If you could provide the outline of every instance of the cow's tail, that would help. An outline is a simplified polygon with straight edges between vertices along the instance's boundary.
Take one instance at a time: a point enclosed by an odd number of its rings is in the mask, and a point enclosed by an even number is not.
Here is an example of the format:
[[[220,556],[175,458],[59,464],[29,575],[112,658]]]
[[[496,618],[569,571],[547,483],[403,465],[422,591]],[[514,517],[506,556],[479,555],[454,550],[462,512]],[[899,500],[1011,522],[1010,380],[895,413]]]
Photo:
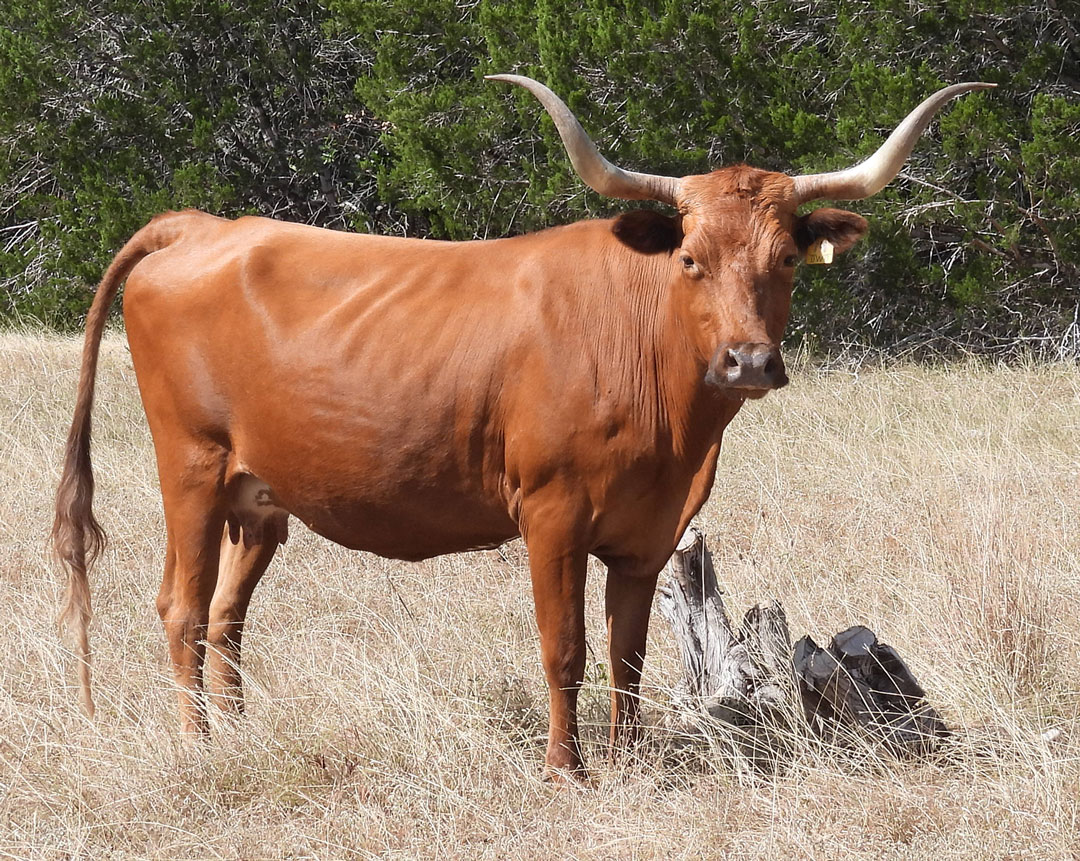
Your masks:
[[[94,485],[91,461],[91,416],[100,346],[109,311],[120,286],[137,263],[149,254],[169,244],[176,235],[169,218],[159,216],[136,234],[115,257],[101,281],[88,314],[73,421],[67,438],[62,473],[56,496],[54,521],[51,534],[53,548],[67,575],[66,590],[59,621],[61,626],[74,633],[83,710],[91,718],[95,712],[91,692],[90,655],[88,629],[92,614],[88,577],[89,570],[105,545],[106,534],[92,512]]]

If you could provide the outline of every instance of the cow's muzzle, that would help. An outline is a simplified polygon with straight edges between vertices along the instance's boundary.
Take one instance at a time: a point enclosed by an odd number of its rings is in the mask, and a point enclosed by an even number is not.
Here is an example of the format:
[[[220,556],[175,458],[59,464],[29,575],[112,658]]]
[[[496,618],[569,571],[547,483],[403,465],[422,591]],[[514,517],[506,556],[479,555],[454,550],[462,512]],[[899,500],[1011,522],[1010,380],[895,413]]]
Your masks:
[[[785,386],[788,382],[784,361],[778,348],[768,344],[756,343],[728,343],[720,346],[714,355],[705,378],[706,383],[737,396],[750,398],[763,397],[768,391]]]

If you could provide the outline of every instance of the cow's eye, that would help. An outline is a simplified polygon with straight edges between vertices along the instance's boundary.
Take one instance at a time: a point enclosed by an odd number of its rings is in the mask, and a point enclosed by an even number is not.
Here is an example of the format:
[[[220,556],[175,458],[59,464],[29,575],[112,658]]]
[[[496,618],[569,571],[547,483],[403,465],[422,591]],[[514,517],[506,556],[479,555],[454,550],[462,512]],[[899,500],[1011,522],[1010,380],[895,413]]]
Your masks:
[[[684,276],[690,279],[697,280],[703,277],[703,272],[691,255],[685,251],[680,250],[678,258],[683,270]]]
[[[784,267],[790,268],[795,266],[798,260],[797,255],[789,255],[784,259],[783,263]]]

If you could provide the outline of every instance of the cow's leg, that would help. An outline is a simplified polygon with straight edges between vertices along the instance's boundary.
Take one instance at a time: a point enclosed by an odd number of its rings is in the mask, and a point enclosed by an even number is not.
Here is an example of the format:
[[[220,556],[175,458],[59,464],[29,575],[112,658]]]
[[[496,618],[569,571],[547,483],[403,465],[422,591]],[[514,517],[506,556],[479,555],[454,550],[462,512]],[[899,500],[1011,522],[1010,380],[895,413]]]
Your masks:
[[[579,743],[577,711],[578,692],[583,681],[586,655],[584,605],[587,554],[568,542],[529,534],[527,541],[542,659],[549,690],[549,734],[545,762],[550,776],[556,779],[567,777],[582,781],[588,779]]]
[[[613,755],[640,741],[640,683],[646,647],[648,625],[658,573],[646,574],[635,568],[613,564],[608,571],[605,598],[612,686],[611,699],[611,738]]]
[[[211,700],[223,710],[237,712],[243,710],[243,693],[240,669],[241,638],[249,603],[254,590],[269,564],[278,545],[277,539],[267,534],[260,543],[249,543],[241,534],[235,543],[231,540],[228,526],[222,534],[218,577],[209,610],[207,670],[207,686]]]
[[[164,577],[156,605],[166,633],[178,696],[181,727],[187,733],[206,732],[208,728],[202,693],[202,673],[210,604],[217,578],[221,534],[225,520],[225,502],[221,479],[225,459],[217,452],[193,446],[172,445],[167,449],[159,448],[159,470],[168,540]]]

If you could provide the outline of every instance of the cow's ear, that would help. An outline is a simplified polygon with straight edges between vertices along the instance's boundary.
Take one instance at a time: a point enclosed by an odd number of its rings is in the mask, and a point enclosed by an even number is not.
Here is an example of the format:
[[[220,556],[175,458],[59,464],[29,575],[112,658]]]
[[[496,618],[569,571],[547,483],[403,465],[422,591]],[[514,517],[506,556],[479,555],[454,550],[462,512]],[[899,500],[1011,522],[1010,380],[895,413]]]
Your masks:
[[[842,210],[829,208],[822,208],[798,217],[796,224],[794,236],[800,254],[805,255],[808,249],[821,239],[826,239],[831,243],[835,252],[840,253],[847,251],[864,235],[868,227],[867,221],[857,214]]]
[[[681,218],[669,216],[646,210],[640,210],[624,213],[615,218],[611,231],[619,241],[636,251],[646,254],[655,254],[672,251],[680,246],[683,238]]]

